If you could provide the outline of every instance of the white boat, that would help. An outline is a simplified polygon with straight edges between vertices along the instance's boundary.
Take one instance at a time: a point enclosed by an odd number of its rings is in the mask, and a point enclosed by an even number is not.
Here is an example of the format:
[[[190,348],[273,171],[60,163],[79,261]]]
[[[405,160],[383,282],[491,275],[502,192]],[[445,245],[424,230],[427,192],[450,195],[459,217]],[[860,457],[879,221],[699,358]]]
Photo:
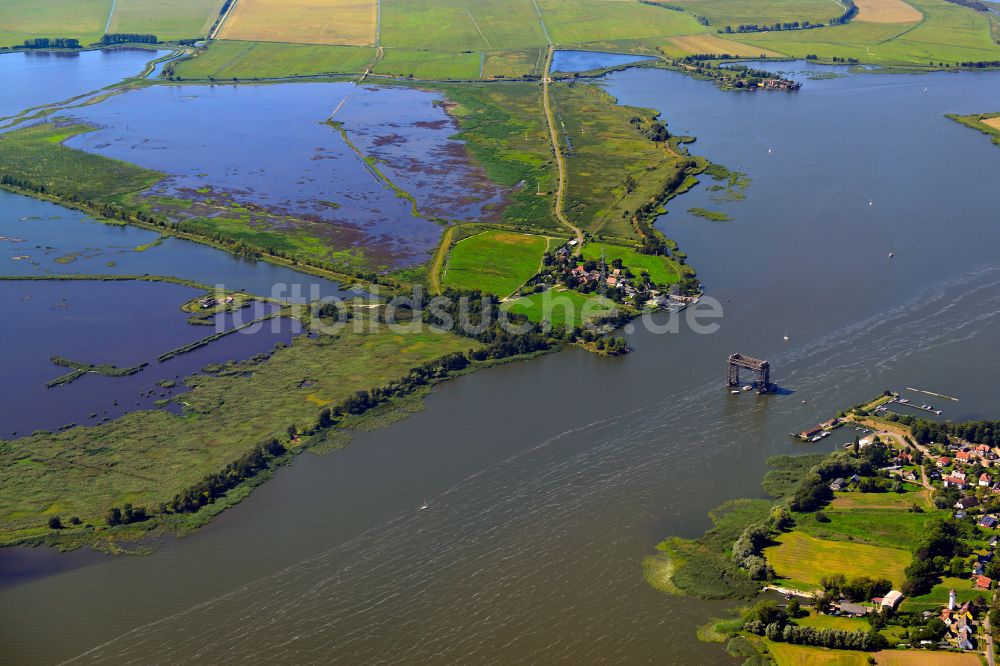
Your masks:
[[[425,499],[420,507],[420,510],[425,510],[429,509],[429,505]]]
[[[742,388],[744,392],[748,392],[752,390],[754,388],[750,385],[746,385]]]
[[[928,89],[926,86],[924,87],[922,92],[926,93],[927,91],[928,93]]]

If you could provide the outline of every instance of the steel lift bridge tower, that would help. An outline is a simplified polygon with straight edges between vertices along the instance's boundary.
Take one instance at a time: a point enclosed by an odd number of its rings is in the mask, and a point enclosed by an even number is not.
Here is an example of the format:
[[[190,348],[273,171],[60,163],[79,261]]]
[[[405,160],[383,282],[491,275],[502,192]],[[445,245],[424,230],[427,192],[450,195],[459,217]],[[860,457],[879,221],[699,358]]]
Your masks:
[[[771,390],[770,373],[770,365],[768,361],[757,359],[737,353],[728,356],[727,386],[736,388],[740,383],[739,372],[741,368],[752,371],[756,374],[754,385],[759,393],[767,393]]]

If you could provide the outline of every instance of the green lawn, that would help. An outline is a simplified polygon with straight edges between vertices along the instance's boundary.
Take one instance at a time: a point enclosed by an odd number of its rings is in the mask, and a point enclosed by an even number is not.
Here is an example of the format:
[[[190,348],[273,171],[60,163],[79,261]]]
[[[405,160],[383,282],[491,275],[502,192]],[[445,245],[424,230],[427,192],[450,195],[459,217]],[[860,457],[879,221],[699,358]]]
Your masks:
[[[224,0],[171,0],[167,2],[160,0],[117,0],[109,29],[110,33],[146,33],[155,34],[162,41],[168,40],[204,37],[217,19]]]
[[[573,290],[551,290],[523,297],[511,302],[508,308],[510,312],[525,315],[535,322],[546,320],[555,326],[564,325],[569,326],[580,325],[585,321],[610,311],[614,306],[613,302],[599,295],[586,295]]]
[[[85,45],[99,40],[103,34],[113,0],[0,0],[0,46],[21,45],[25,39],[39,37],[58,37],[77,38]]]
[[[275,351],[270,360],[228,367],[218,375],[201,375],[186,381],[193,389],[181,397],[189,411],[184,417],[164,411],[132,413],[109,423],[88,428],[76,427],[58,434],[39,434],[17,440],[0,442],[0,543],[36,532],[45,525],[48,515],[78,516],[99,526],[106,509],[128,502],[153,508],[270,438],[284,436],[289,425],[312,426],[325,405],[342,401],[356,391],[382,385],[406,375],[411,368],[450,353],[478,347],[477,342],[450,334],[380,330],[358,332],[349,325],[335,335],[299,336],[290,347]]]
[[[651,279],[658,285],[669,285],[678,282],[681,276],[681,272],[677,264],[672,260],[663,256],[642,254],[630,247],[614,244],[598,242],[585,243],[582,254],[585,259],[598,259],[603,255],[606,261],[610,264],[614,259],[618,259],[638,277],[643,270],[649,273]]]
[[[967,578],[943,577],[940,582],[933,587],[929,593],[920,596],[904,599],[900,610],[911,612],[917,612],[925,610],[935,610],[948,603],[950,590],[955,589],[958,603],[963,603],[981,595],[989,596],[987,592],[973,589],[971,580]]]
[[[375,49],[368,47],[315,45],[233,41],[215,41],[204,51],[192,58],[174,64],[175,75],[185,79],[243,79],[314,75],[345,72],[360,73],[375,54]]]
[[[928,527],[940,518],[940,514],[928,512],[924,513],[915,513],[890,509],[886,510],[878,510],[855,509],[846,511],[824,510],[823,514],[829,518],[831,522],[825,523],[817,522],[815,513],[795,515],[796,529],[814,537],[835,540],[853,541],[906,549],[910,549],[917,544]]]
[[[905,550],[852,542],[818,539],[798,531],[793,531],[777,536],[776,545],[765,548],[764,555],[777,574],[793,587],[799,586],[808,589],[818,588],[822,577],[835,573],[843,573],[848,579],[863,575],[891,580],[895,586],[901,585],[905,579],[904,569],[912,559],[911,553]]]
[[[452,248],[445,266],[442,282],[444,286],[462,290],[479,290],[503,297],[507,297],[538,272],[548,241],[544,236],[495,230],[484,232],[460,241]]]
[[[843,510],[863,508],[868,509],[889,509],[903,511],[909,510],[914,503],[928,510],[932,505],[928,500],[925,492],[921,491],[902,493],[893,493],[889,492],[879,493],[846,492],[836,493],[830,505],[831,509]]]

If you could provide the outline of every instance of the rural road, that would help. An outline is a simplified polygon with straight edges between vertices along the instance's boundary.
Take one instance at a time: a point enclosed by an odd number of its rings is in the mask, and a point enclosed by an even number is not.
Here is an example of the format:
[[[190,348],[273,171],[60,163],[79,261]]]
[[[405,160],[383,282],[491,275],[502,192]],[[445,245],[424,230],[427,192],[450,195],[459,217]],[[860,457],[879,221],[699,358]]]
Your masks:
[[[577,241],[575,251],[577,255],[582,251],[583,243],[583,231],[571,222],[563,213],[566,183],[566,167],[559,140],[551,105],[549,88],[551,80],[551,69],[554,52],[554,46],[549,44],[545,67],[543,74],[543,104],[550,135],[550,139],[557,165],[558,175],[558,182],[555,201],[555,213],[559,222],[573,232]]]
[[[985,653],[989,666],[995,666],[995,660],[992,631],[988,614],[984,620],[984,625],[986,641],[986,648]]]

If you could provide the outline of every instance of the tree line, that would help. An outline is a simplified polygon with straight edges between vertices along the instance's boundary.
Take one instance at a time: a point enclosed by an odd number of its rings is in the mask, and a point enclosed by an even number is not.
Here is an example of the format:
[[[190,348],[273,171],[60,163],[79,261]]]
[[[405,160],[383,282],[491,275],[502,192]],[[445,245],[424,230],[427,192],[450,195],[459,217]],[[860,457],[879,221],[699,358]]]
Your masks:
[[[76,49],[80,48],[80,43],[78,39],[70,38],[49,38],[39,38],[25,39],[22,46],[27,49],[48,49],[52,48],[59,49]]]
[[[129,33],[111,33],[103,35],[100,43],[105,46],[117,44],[136,43],[155,44],[159,43],[157,36],[153,34]]]

